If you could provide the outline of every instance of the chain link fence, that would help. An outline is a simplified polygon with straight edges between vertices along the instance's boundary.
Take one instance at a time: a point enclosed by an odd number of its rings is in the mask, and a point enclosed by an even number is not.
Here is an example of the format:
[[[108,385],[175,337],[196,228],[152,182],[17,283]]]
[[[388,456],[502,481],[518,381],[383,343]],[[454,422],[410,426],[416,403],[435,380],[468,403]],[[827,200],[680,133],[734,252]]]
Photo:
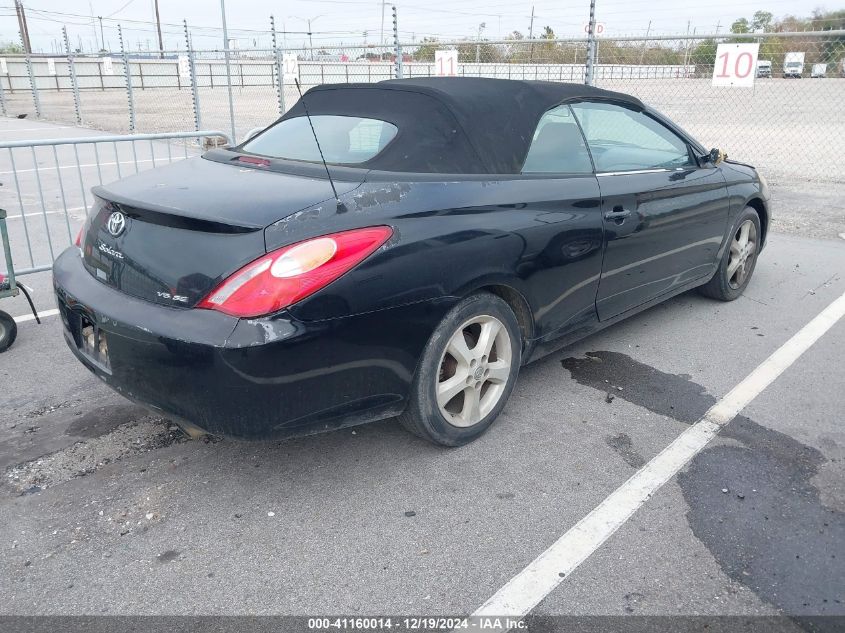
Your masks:
[[[845,142],[845,31],[636,38],[435,42],[371,46],[230,50],[228,70],[223,51],[169,51],[153,57],[112,53],[95,56],[71,54],[64,57],[7,57],[0,69],[0,107],[5,116],[25,115],[117,132],[156,132],[208,128],[224,129],[241,139],[249,130],[270,124],[299,98],[292,77],[297,76],[304,90],[322,83],[375,82],[396,77],[426,77],[445,72],[461,76],[585,83],[633,94],[678,122],[705,145],[723,148],[732,157],[758,165],[770,178],[845,182],[839,146]],[[714,87],[712,77],[719,43],[759,43],[759,65],[752,88]],[[437,51],[456,50],[457,64],[445,71],[434,63]],[[800,79],[784,78],[786,63],[801,53]],[[587,58],[592,45],[595,61],[591,67]]]

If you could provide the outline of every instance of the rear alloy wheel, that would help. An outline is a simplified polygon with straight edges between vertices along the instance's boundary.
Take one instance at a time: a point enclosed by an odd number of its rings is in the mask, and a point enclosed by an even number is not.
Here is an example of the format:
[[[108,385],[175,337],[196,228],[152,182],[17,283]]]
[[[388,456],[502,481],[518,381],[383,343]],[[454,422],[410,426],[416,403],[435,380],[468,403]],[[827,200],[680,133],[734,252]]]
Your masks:
[[[482,315],[473,318],[461,325],[451,338],[441,359],[436,392],[441,415],[451,424],[458,427],[469,427],[478,423],[491,412],[502,396],[510,376],[512,353],[510,338],[503,323],[491,315]]]
[[[407,410],[400,418],[403,425],[416,435],[445,446],[459,446],[473,440],[489,428],[504,406],[514,386],[521,358],[521,339],[517,320],[508,305],[496,295],[480,293],[463,300],[448,313],[433,334],[424,353],[414,380]]]
[[[740,215],[734,226],[728,247],[713,278],[706,284],[700,287],[699,291],[706,296],[724,301],[732,301],[740,296],[748,284],[753,273],[760,247],[760,238],[761,232],[760,219],[756,211],[750,207],[746,207]]]

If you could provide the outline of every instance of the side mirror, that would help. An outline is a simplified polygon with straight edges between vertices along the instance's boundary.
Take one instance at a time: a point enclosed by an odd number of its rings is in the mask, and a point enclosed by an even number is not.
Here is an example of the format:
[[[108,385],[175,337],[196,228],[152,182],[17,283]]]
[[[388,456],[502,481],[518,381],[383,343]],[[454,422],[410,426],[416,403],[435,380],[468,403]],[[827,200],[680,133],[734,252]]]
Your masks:
[[[719,164],[727,158],[727,154],[718,148],[712,148],[708,154],[703,157],[706,161],[711,163],[715,166]]]

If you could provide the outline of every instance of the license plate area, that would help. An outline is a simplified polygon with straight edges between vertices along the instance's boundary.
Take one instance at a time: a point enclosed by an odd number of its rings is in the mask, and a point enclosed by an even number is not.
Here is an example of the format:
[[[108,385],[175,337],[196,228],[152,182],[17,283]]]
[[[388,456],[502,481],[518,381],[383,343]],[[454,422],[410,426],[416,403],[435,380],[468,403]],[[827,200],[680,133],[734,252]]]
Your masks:
[[[90,362],[110,374],[111,370],[109,357],[108,342],[106,334],[92,321],[84,315],[80,315],[80,335],[78,341],[78,348],[81,354]]]

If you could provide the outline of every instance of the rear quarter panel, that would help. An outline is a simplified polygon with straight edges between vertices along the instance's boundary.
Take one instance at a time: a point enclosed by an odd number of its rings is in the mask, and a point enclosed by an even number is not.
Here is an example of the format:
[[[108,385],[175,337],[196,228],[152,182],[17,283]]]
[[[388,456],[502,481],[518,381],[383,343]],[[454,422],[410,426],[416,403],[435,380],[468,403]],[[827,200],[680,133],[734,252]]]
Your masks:
[[[564,178],[532,178],[501,180],[476,179],[430,182],[369,182],[343,198],[343,207],[326,204],[292,215],[266,229],[267,250],[308,237],[363,226],[386,224],[394,227],[394,234],[387,244],[362,264],[315,295],[290,308],[296,318],[308,321],[346,316],[445,297],[462,297],[480,286],[507,285],[523,295],[536,319],[535,337],[594,317],[595,290],[601,268],[602,238],[599,188],[594,176]]]

